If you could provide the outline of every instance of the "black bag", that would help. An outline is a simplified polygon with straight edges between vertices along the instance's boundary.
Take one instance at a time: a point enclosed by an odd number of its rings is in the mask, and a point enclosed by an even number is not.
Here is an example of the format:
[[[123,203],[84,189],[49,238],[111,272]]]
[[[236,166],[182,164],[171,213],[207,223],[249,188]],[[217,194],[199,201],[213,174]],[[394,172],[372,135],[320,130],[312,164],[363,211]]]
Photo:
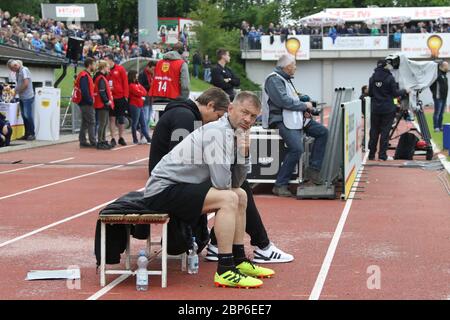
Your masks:
[[[207,215],[201,215],[195,224],[191,225],[175,217],[171,217],[168,224],[167,239],[167,253],[170,255],[178,255],[184,253],[188,253],[188,251],[192,246],[192,237],[196,237],[196,242],[198,246],[198,253],[200,253],[207,245],[210,239],[207,224],[208,222]]]
[[[416,135],[413,134],[409,132],[406,132],[401,135],[397,146],[394,158],[395,159],[412,160],[415,152],[416,145],[419,140]]]

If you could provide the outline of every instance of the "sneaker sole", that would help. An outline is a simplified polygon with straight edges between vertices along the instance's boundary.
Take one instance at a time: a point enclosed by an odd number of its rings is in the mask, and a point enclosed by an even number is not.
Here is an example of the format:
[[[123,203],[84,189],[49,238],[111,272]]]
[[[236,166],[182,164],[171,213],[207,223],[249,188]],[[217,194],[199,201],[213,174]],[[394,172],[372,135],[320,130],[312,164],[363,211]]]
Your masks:
[[[256,264],[267,264],[284,263],[288,263],[294,261],[294,259],[290,260],[268,260],[270,261],[264,260],[258,260],[253,259],[252,262]]]
[[[247,289],[254,289],[258,288],[262,286],[262,284],[254,286],[242,286],[238,285],[234,286],[230,286],[218,283],[219,282],[214,282],[214,284],[216,287],[229,288]]]
[[[218,261],[218,257],[211,257],[205,256],[205,260],[207,261],[216,262]]]

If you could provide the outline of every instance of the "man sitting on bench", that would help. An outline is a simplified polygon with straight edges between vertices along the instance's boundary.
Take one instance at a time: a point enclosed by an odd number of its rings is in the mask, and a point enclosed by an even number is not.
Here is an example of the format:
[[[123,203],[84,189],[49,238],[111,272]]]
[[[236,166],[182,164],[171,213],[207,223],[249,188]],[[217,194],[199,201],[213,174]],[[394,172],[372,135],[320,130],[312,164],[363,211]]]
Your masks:
[[[245,180],[250,164],[249,160],[250,141],[249,132],[261,110],[260,100],[254,94],[244,91],[237,95],[233,103],[228,109],[228,113],[216,121],[206,124],[189,135],[162,159],[152,171],[152,175],[146,184],[144,196],[148,207],[158,211],[169,212],[169,215],[183,220],[188,223],[195,221],[202,214],[216,212],[215,229],[218,245],[218,267],[214,279],[215,286],[253,288],[261,286],[263,282],[257,278],[271,277],[275,271],[254,265],[245,256],[244,239],[246,220],[247,194],[240,187]]]
[[[153,134],[149,158],[149,176],[162,158],[180,142],[180,138],[184,139],[189,134],[197,128],[210,122],[218,120],[227,110],[230,103],[228,95],[220,88],[213,87],[205,91],[195,102],[191,100],[172,102],[166,106],[164,113],[158,122]],[[246,232],[250,237],[250,242],[254,249],[253,263],[284,263],[293,261],[294,257],[280,249],[270,240],[263,222],[255,203],[251,186],[246,180],[240,187],[246,192],[248,201],[246,213]],[[210,233],[211,241],[207,248],[206,260],[211,261],[218,261],[218,255],[217,240],[213,228]]]

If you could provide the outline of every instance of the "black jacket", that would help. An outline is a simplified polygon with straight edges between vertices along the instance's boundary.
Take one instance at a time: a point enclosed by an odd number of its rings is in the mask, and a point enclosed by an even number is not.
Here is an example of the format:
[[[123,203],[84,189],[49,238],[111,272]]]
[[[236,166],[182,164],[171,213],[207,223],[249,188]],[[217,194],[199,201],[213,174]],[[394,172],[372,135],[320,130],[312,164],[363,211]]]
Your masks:
[[[229,96],[231,101],[233,101],[235,95],[234,88],[240,86],[240,79],[236,76],[233,73],[227,66],[223,67],[219,64],[216,64],[211,71],[211,84],[224,90]],[[228,83],[223,80],[227,78],[232,79]]]
[[[86,106],[92,106],[94,103],[94,98],[95,97],[91,96],[89,89],[89,81],[88,77],[91,77],[88,75],[81,77],[80,82],[80,88],[82,95],[82,99],[79,105]]]
[[[394,103],[394,98],[406,95],[406,90],[399,90],[398,85],[390,71],[382,67],[377,67],[374,73],[369,81],[369,96],[372,98],[371,103],[371,113],[383,114],[392,113],[396,111],[396,106]]]
[[[447,74],[439,69],[438,72],[438,77],[436,80],[430,87],[433,97],[433,99],[437,99],[446,101],[447,100],[448,92],[448,81]]]
[[[178,219],[172,217],[168,223],[167,244],[167,252],[171,255],[178,255],[188,251],[192,246],[192,237],[195,235],[199,254],[209,242],[208,223],[206,215],[201,215],[196,225],[191,226]],[[129,214],[138,214],[143,213],[147,214],[151,209],[147,205],[144,199],[144,193],[134,191],[124,195],[100,211],[100,215]],[[127,236],[126,226],[122,224],[106,224],[106,264],[120,264],[121,254],[126,250]],[[94,249],[98,267],[101,261],[101,223],[98,219],[96,226],[95,232]],[[133,237],[137,239],[143,240],[147,239],[150,233],[150,229],[148,225],[133,225],[130,230]]]
[[[163,114],[158,121],[153,133],[149,159],[149,175],[159,161],[177,145],[182,139],[172,141],[171,137],[173,132],[178,129],[184,129],[188,133],[195,131],[195,121],[202,121],[202,116],[197,106],[194,101],[189,99],[185,101],[178,101],[170,103],[167,105]]]

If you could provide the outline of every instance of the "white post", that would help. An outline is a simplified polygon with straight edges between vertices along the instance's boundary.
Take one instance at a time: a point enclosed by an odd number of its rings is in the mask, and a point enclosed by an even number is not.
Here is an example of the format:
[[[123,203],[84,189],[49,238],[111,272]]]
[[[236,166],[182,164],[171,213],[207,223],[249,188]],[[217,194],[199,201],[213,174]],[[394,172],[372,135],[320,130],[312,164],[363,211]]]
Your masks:
[[[101,241],[100,245],[101,247],[101,251],[100,276],[100,284],[103,288],[105,286],[106,278],[105,272],[106,264],[106,227],[105,223],[101,222]]]
[[[162,288],[166,288],[167,286],[167,222],[163,224],[162,233],[162,267],[161,284]]]

